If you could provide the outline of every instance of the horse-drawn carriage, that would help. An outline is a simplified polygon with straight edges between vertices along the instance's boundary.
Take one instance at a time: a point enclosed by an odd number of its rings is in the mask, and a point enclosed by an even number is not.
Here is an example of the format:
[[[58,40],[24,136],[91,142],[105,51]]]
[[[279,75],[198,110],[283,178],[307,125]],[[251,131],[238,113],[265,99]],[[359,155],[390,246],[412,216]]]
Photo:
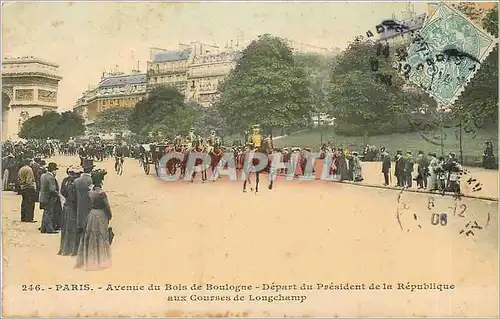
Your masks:
[[[159,176],[159,165],[161,159],[165,154],[169,145],[164,144],[160,144],[156,145],[152,144],[149,151],[144,152],[144,154],[141,158],[140,161],[146,175],[150,174],[151,165],[154,165],[155,171],[157,176]]]

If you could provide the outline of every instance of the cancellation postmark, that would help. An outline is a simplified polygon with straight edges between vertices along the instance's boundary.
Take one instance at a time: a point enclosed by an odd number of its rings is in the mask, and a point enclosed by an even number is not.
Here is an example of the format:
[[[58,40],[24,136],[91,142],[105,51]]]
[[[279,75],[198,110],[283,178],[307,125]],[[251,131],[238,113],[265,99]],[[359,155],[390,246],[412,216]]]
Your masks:
[[[452,106],[480,67],[481,63],[489,54],[495,46],[497,39],[470,21],[456,9],[445,3],[440,3],[434,14],[430,16],[421,30],[414,34],[414,38],[408,48],[408,55],[403,70],[407,79],[414,84],[419,86],[435,99],[440,107]]]

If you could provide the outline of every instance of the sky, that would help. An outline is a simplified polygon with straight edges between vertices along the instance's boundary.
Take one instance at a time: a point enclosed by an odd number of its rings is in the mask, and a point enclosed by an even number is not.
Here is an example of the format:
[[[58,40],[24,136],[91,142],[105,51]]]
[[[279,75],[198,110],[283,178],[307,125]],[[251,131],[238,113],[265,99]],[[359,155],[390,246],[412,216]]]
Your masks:
[[[195,41],[223,46],[232,40],[248,43],[259,35],[266,33],[321,47],[344,49],[356,35],[364,35],[367,30],[375,30],[375,26],[395,13],[397,18],[406,7],[406,2],[369,3],[351,2],[296,2],[292,3],[264,2],[205,2],[199,3],[177,2],[15,2],[2,4],[2,57],[34,56],[55,62],[60,65],[59,72],[63,78],[59,84],[58,103],[60,111],[70,110],[83,91],[99,82],[103,71],[111,71],[118,64],[120,71],[129,72],[136,67],[139,60],[141,71],[146,72],[146,63],[150,58],[150,46],[176,50],[179,43],[188,43]],[[427,3],[414,3],[414,10],[418,14],[427,12]]]

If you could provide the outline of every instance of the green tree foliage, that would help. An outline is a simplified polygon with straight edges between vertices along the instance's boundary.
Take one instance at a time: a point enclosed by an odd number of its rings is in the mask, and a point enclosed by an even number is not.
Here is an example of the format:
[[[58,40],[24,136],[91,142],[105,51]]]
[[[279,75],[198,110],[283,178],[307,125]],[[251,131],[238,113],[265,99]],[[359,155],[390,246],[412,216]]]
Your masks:
[[[403,90],[404,80],[397,74],[397,70],[393,67],[394,59],[391,55],[385,57],[382,53],[377,57],[376,43],[366,39],[366,41],[354,41],[348,47],[337,59],[332,68],[330,76],[329,94],[328,94],[330,105],[328,113],[337,118],[337,122],[340,126],[345,125],[357,128],[359,135],[387,133],[403,130],[409,130],[408,125],[399,128],[399,118],[410,113],[423,103],[418,92]],[[392,76],[391,84],[384,83],[379,75]],[[376,58],[378,68],[372,69],[372,62]]]
[[[328,96],[327,98],[328,91],[327,89],[329,80],[331,65],[334,61],[335,57],[331,55],[322,55],[314,53],[295,53],[294,57],[296,65],[303,68],[310,81],[310,87],[312,92],[313,106],[315,112],[326,112],[328,108]]]
[[[154,89],[148,96],[137,103],[129,119],[129,127],[131,131],[142,136],[147,136],[152,130],[161,131],[164,135],[173,136],[179,134],[186,134],[194,123],[196,119],[196,109],[188,105],[184,101],[184,95],[174,87],[167,86]]]
[[[483,18],[482,19],[482,24],[483,28],[496,37],[498,37],[498,26],[499,28],[498,21],[498,5],[493,8],[487,11]]]
[[[498,118],[498,45],[485,60],[481,64],[480,68],[454,105],[454,115],[458,118],[463,120],[465,119],[474,120],[478,123],[484,123],[489,124],[493,127],[497,127]],[[478,19],[481,15],[485,16],[481,19],[483,28],[492,34],[498,37],[498,6],[485,12],[475,8],[471,10],[472,3],[466,3],[457,7],[472,19]]]
[[[110,108],[98,114],[93,126],[93,130],[98,132],[109,133],[119,133],[129,129],[129,119],[133,111],[133,108]]]
[[[70,111],[67,111],[61,114],[54,112],[46,112],[42,115],[35,116],[30,118],[23,123],[19,136],[26,139],[44,139],[49,138],[58,139],[62,141],[68,140],[71,137],[83,135],[85,131],[84,120],[81,116],[74,112]]]
[[[216,107],[207,107],[197,106],[197,120],[195,126],[197,130],[206,135],[207,135],[213,130],[215,130],[219,136],[226,136],[227,132],[226,122],[225,121],[220,114],[220,110]]]
[[[253,124],[260,124],[265,131],[270,132],[275,129],[284,129],[305,126],[311,116],[313,102],[309,80],[303,67],[296,65],[292,51],[283,39],[266,34],[253,41],[244,51],[236,66],[219,88],[220,94],[220,99],[216,106],[231,133],[241,132],[248,129]]]

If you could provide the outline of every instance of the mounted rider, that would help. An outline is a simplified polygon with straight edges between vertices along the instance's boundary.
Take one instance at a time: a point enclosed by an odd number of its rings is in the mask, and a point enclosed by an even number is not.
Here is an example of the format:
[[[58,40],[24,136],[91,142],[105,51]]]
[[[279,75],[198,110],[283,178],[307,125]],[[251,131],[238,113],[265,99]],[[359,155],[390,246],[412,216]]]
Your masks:
[[[208,145],[207,149],[207,153],[211,153],[216,149],[220,149],[221,147],[221,138],[216,135],[216,131],[214,130],[212,130],[210,136],[207,140],[207,145]]]
[[[195,135],[195,130],[192,126],[192,128],[190,128],[187,139],[191,147],[195,147],[195,143],[197,142],[198,138],[196,134]]]
[[[262,144],[263,138],[263,137],[260,133],[260,125],[258,124],[256,124],[252,126],[252,133],[249,138],[248,140],[248,144],[250,144],[253,150],[254,149],[260,149]]]

